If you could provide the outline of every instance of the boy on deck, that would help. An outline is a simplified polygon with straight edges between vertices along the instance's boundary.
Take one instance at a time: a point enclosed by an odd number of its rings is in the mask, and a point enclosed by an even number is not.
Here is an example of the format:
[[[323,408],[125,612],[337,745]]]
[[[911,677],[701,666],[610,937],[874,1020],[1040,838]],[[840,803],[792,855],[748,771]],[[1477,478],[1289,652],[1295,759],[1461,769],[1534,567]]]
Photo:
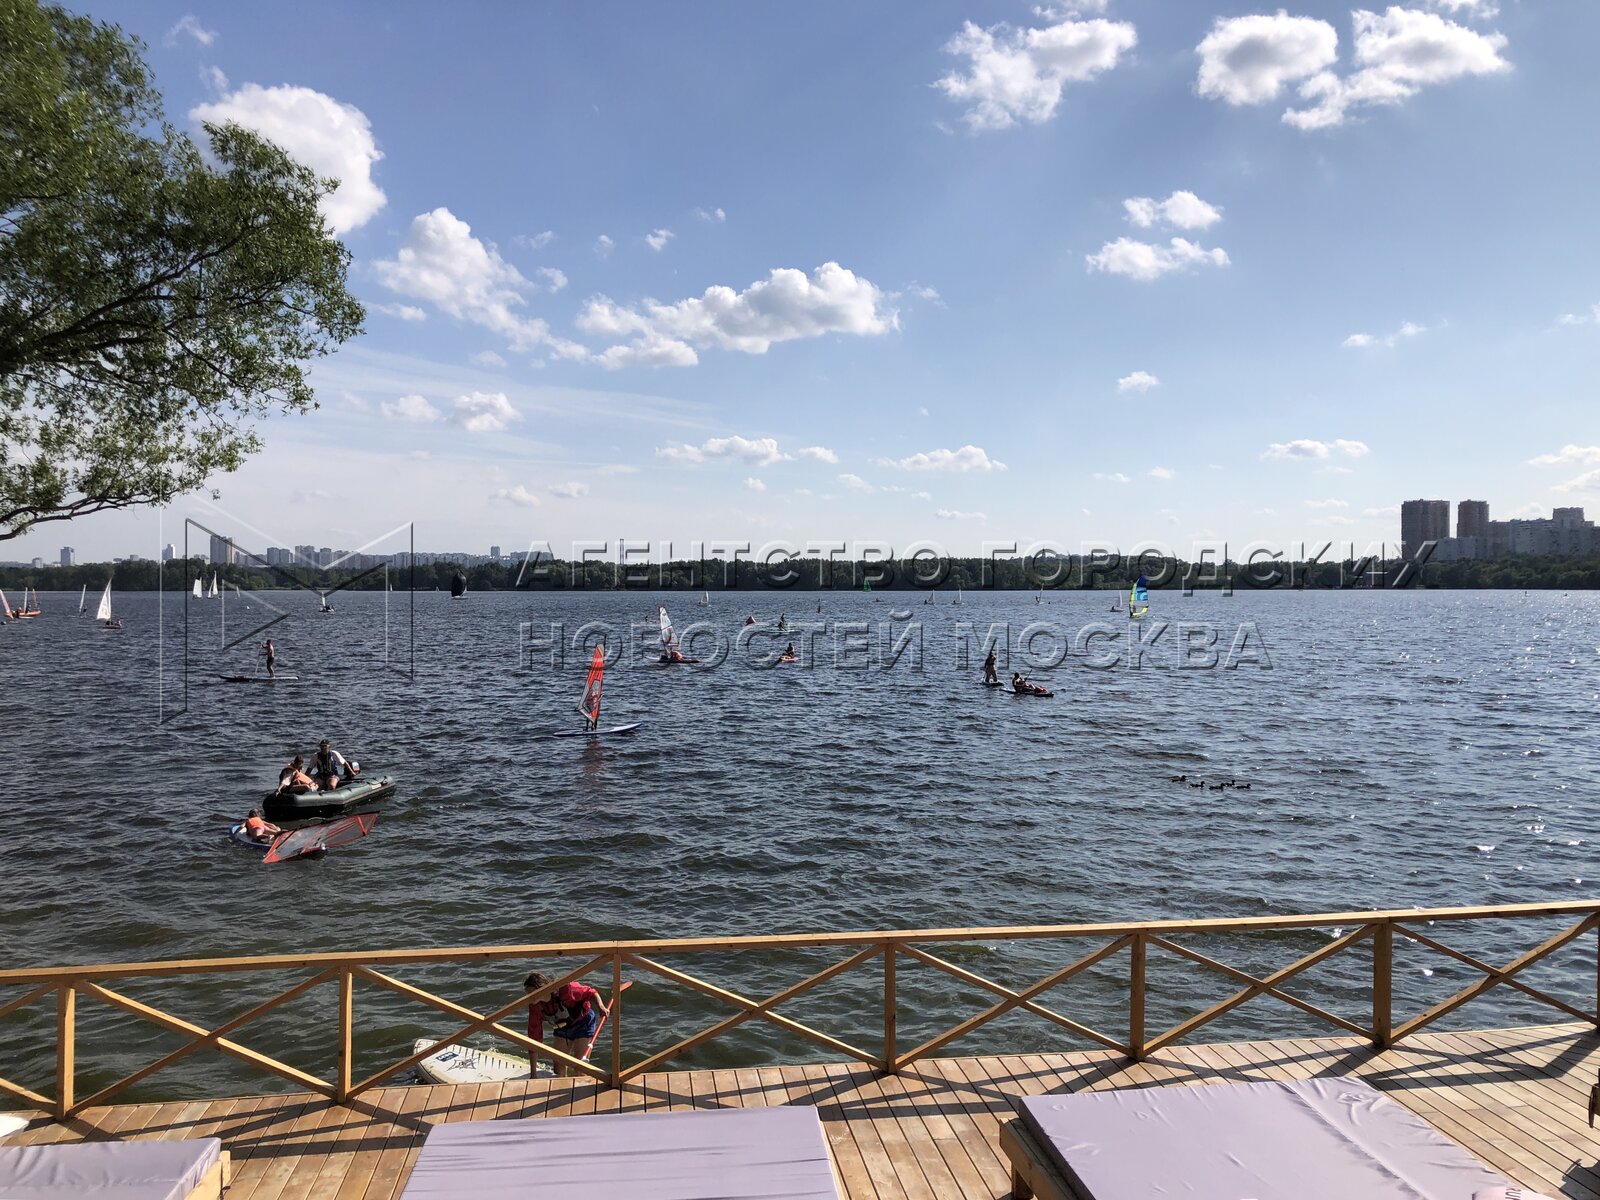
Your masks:
[[[557,1019],[549,1042],[555,1049],[574,1058],[584,1059],[592,1046],[605,1005],[598,990],[580,983],[569,982],[541,1001],[536,1001],[528,1006],[528,1035],[536,1041],[544,1041],[543,1022],[546,1016]],[[552,980],[542,972],[533,972],[524,980],[524,991],[531,992],[550,987]],[[555,1076],[562,1077],[571,1073],[564,1063],[551,1059]]]

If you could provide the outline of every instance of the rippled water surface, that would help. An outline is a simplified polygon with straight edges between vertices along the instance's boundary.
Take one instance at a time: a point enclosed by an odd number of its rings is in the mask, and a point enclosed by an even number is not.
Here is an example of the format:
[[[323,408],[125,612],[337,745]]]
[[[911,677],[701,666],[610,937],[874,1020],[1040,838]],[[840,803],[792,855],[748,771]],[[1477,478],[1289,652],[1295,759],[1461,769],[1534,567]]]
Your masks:
[[[307,594],[269,594],[292,615],[272,629],[289,684],[230,687],[221,670],[252,670],[253,626],[273,616],[255,599],[203,602],[119,595],[120,633],[75,616],[77,596],[44,594],[44,618],[0,626],[0,726],[12,771],[0,857],[6,967],[274,952],[1244,915],[1591,898],[1596,864],[1600,597],[1585,594],[1425,592],[1154,594],[1154,615],[1219,627],[1224,650],[1241,622],[1252,622],[1271,665],[1177,670],[1176,624],[1135,669],[1087,670],[1078,657],[1043,673],[1056,698],[1033,701],[978,687],[976,664],[957,665],[958,624],[1052,622],[1071,632],[1111,616],[1108,594],[992,594],[905,608],[922,635],[889,671],[847,664],[879,653],[901,596],[815,595],[714,594],[709,609],[657,593],[444,595],[344,594],[330,617]],[[705,619],[733,639],[747,613],[817,627],[802,666],[764,669],[765,640],[713,669],[614,666],[607,678],[605,722],[644,720],[637,736],[589,745],[537,736],[572,723],[586,656],[569,652],[564,670],[519,654],[522,624],[646,623],[664,599],[681,627]],[[322,858],[268,867],[225,831],[272,782],[282,760],[323,736],[400,785],[370,838]],[[626,1014],[630,1058],[725,1014],[711,1000],[641,976]],[[180,1043],[85,998],[83,1072],[92,1082]],[[797,1003],[793,1014],[871,1049],[878,1021],[876,963]],[[901,1048],[984,1005],[983,994],[909,964],[901,968]],[[673,961],[750,995],[764,996],[840,957],[808,952]],[[358,991],[361,1055],[378,1064],[450,1018]],[[1088,947],[994,942],[942,950],[971,970],[1015,984],[1043,976]],[[254,1041],[315,1065],[333,1026],[331,993],[263,1018]],[[1125,1029],[1121,958],[1063,987],[1052,1006],[1119,1036]],[[144,980],[123,989],[202,1019],[241,1011],[259,984],[238,978],[181,987]],[[48,1078],[54,1013],[47,1002],[0,1021],[0,1054],[38,1087]],[[1228,981],[1169,963],[1152,968],[1152,1030],[1228,993]],[[833,1054],[753,1022],[684,1059],[702,1065]],[[505,1003],[526,966],[396,972],[469,1004]],[[1430,1003],[1473,980],[1467,967],[1397,949],[1397,1008]],[[1272,970],[1328,940],[1322,932],[1197,944],[1249,969]],[[1364,1020],[1366,952],[1308,973],[1304,993]],[[189,1085],[272,1086],[216,1057],[198,1057],[142,1086],[152,1095]],[[951,1048],[970,1052],[1063,1044],[1059,1028],[1011,1016]],[[1583,939],[1541,969],[1543,982],[1593,1003],[1593,938]],[[1328,1031],[1267,1002],[1243,1007],[1215,1035]],[[1531,928],[1433,931],[1487,957],[1510,958],[1545,932]],[[1470,1024],[1557,1015],[1496,994],[1456,1015]],[[847,648],[838,623],[867,621],[869,654]],[[1171,781],[1176,774],[1252,786],[1218,792]]]

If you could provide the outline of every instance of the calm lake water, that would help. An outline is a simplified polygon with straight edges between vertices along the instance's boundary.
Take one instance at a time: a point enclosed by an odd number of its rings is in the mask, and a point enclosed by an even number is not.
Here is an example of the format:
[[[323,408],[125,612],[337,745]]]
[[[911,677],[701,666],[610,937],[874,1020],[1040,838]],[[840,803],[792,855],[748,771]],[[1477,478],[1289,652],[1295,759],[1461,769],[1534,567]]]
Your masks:
[[[341,594],[330,617],[304,592],[186,603],[184,596],[118,595],[119,633],[75,615],[78,596],[44,593],[42,619],[0,625],[0,724],[13,774],[0,853],[5,967],[264,953],[832,930],[982,926],[1581,899],[1594,896],[1600,828],[1600,596],[1574,593],[1288,592],[1152,597],[1153,616],[1219,629],[1221,651],[1251,622],[1247,660],[1233,669],[1181,669],[1176,623],[1138,668],[1089,669],[1077,653],[1054,671],[1032,670],[1056,698],[1036,701],[978,687],[980,653],[958,666],[959,624],[1125,629],[1107,594],[966,594],[960,606],[906,595],[812,594],[672,594]],[[636,736],[591,744],[538,737],[572,723],[588,655],[528,655],[524,628],[651,625],[664,602],[680,627],[706,620],[731,644],[746,615],[816,627],[799,666],[765,667],[780,643],[762,639],[709,670],[618,664],[607,675],[604,724],[644,720]],[[280,763],[324,737],[400,785],[371,837],[325,857],[268,867],[225,832],[274,781]],[[175,1036],[81,999],[80,1093],[179,1044]],[[729,1012],[695,993],[636,973],[623,1028],[630,1061]],[[240,1040],[328,1072],[335,997],[326,987],[247,1028]],[[415,1037],[450,1028],[449,1018],[363,985],[356,996],[361,1068],[401,1056]],[[783,1009],[855,1044],[877,1047],[877,963]],[[987,1005],[986,996],[919,966],[901,964],[901,1048]],[[843,956],[798,952],[671,961],[748,995],[765,996]],[[202,1022],[242,1011],[266,992],[262,980],[234,975],[182,987],[141,979],[119,988]],[[54,1008],[47,1002],[0,1020],[0,1073],[49,1091]],[[1088,947],[979,941],[943,951],[973,971],[1016,985],[1044,976]],[[1122,955],[1045,997],[1054,1008],[1119,1036],[1125,1029]],[[1151,1033],[1229,993],[1228,980],[1153,955]],[[527,963],[397,970],[402,978],[484,1008],[512,999]],[[1474,981],[1469,968],[1405,944],[1397,948],[1396,1012],[1409,1013]],[[687,1055],[686,1066],[834,1056],[755,1021]],[[228,1060],[201,1055],[142,1084],[134,1096],[269,1089],[278,1084]],[[1295,985],[1313,1001],[1365,1020],[1366,949],[1319,966]],[[1327,932],[1195,942],[1244,969],[1271,970],[1317,947]],[[1334,1032],[1270,1000],[1244,1006],[1202,1038]],[[945,1050],[979,1052],[1072,1045],[1054,1025],[1013,1015]],[[1433,933],[1489,959],[1509,959],[1556,926],[1529,923]],[[1529,978],[1592,1005],[1594,939],[1584,938]],[[271,629],[289,684],[223,685],[220,672],[249,671],[268,600],[291,615]],[[1453,1015],[1456,1027],[1560,1017],[1501,990]],[[888,670],[877,659],[911,625],[921,639]],[[1170,781],[1176,774],[1252,785],[1219,793]],[[1102,656],[1122,643],[1097,635],[1087,649]]]

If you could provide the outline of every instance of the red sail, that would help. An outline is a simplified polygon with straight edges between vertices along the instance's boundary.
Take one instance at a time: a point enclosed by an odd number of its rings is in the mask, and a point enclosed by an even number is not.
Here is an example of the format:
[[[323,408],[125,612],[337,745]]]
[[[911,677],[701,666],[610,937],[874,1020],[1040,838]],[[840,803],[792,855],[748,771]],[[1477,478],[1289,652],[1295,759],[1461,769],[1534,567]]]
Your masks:
[[[326,823],[283,832],[275,838],[263,861],[268,864],[315,852],[349,844],[368,833],[376,825],[377,813],[371,812],[352,815]]]
[[[593,725],[597,725],[600,716],[602,687],[605,664],[605,646],[596,646],[582,697],[578,705],[578,711]]]

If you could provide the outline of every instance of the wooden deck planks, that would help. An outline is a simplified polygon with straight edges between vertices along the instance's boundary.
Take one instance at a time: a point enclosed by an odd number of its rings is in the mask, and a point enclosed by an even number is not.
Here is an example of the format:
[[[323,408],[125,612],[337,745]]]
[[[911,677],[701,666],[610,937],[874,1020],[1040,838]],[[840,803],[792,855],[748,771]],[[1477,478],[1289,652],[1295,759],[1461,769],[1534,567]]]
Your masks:
[[[612,1091],[586,1079],[528,1080],[495,1084],[394,1086],[368,1092],[347,1108],[307,1094],[97,1107],[62,1123],[40,1121],[5,1142],[9,1145],[129,1138],[221,1137],[234,1156],[234,1182],[228,1200],[398,1200],[430,1125],[453,1121],[802,1104],[816,1105],[848,1200],[995,1200],[1008,1194],[1009,1172],[997,1138],[1019,1095],[1349,1074],[1364,1077],[1518,1185],[1575,1200],[1600,1200],[1600,1132],[1587,1126],[1586,1102],[1600,1059],[1600,1039],[1589,1025],[1423,1034],[1382,1053],[1348,1037],[1170,1046],[1139,1063],[1102,1050],[920,1060],[893,1076],[853,1063],[655,1072]]]

